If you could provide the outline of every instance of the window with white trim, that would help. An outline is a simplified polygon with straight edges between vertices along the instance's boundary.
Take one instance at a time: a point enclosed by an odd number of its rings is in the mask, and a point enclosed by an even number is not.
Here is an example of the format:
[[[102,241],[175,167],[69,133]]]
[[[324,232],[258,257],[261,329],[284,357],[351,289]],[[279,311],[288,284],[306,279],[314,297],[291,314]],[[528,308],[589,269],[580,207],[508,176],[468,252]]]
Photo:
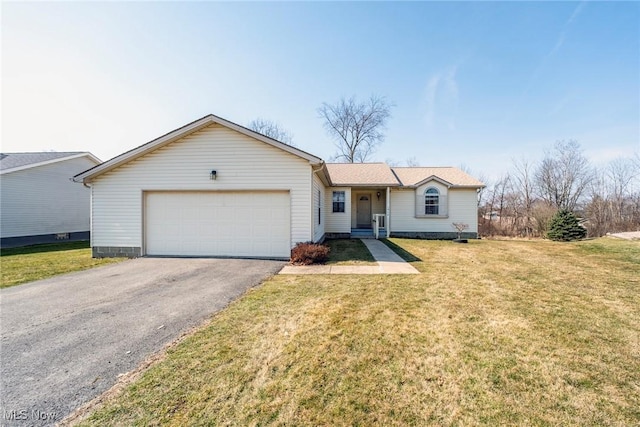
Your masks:
[[[422,191],[417,191],[415,194],[415,216],[418,218],[441,217],[448,217],[447,200],[447,193],[435,187],[431,186]]]
[[[435,188],[431,187],[426,189],[425,193],[424,202],[424,215],[439,215],[440,197],[440,192]]]

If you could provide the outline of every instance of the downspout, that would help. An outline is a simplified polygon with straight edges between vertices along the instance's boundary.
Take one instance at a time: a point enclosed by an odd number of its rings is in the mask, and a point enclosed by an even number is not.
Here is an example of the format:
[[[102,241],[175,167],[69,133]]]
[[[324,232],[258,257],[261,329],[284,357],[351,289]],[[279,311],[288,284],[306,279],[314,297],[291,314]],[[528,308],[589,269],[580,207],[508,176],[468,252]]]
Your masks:
[[[89,218],[90,224],[89,228],[90,228],[89,232],[90,240],[90,246],[92,249],[92,258],[93,256],[93,235],[94,237],[93,230],[94,209],[93,198],[93,189],[91,184],[89,184],[83,180],[82,183],[84,187],[89,189],[90,191],[90,209]]]
[[[386,237],[389,238],[390,236],[390,223],[391,225],[390,216],[390,188],[391,187],[387,186],[386,193]]]
[[[90,213],[89,217],[90,223],[89,229],[90,228],[89,232],[90,240],[90,247],[93,247],[93,192],[92,187],[91,185],[86,183],[83,178],[81,182],[83,186],[91,191],[90,192]],[[73,176],[70,180],[70,181],[76,183],[80,183],[80,182],[75,180]]]

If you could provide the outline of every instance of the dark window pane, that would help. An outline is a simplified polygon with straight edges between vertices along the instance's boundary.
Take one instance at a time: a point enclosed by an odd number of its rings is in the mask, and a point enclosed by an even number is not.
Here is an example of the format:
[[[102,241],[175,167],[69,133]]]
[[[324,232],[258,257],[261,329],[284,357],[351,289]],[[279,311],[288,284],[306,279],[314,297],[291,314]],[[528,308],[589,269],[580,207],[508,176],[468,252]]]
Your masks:
[[[439,193],[437,189],[433,188],[430,188],[425,191],[425,215],[439,215]]]
[[[334,191],[332,196],[333,206],[333,212],[344,212],[345,210],[345,192],[343,191]]]

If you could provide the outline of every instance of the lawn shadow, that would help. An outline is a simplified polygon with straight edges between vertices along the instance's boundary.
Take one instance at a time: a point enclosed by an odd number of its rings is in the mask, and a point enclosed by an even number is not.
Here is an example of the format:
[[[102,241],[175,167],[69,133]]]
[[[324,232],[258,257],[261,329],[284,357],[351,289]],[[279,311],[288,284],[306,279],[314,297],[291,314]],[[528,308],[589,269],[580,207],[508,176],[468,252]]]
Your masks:
[[[387,239],[379,239],[384,243],[404,260],[407,262],[418,262],[422,261],[421,259],[399,246]]]
[[[20,255],[40,253],[72,250],[77,249],[86,249],[90,247],[89,241],[73,241],[75,242],[70,242],[50,244],[43,244],[20,247],[12,248],[4,248],[0,249],[0,256],[4,257],[5,256]]]
[[[375,260],[365,245],[360,239],[332,239],[324,241],[324,244],[330,248],[329,258],[326,264],[354,264],[375,263]]]

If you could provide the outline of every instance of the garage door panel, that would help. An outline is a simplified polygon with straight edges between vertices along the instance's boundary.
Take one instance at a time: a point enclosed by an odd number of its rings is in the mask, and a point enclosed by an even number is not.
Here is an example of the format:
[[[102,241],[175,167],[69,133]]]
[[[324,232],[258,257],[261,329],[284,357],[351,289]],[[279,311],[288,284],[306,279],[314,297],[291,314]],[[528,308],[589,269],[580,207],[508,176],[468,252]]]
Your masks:
[[[225,256],[288,257],[290,250],[290,197],[288,192],[148,192],[145,198],[145,231],[146,251],[148,255],[204,256]]]

